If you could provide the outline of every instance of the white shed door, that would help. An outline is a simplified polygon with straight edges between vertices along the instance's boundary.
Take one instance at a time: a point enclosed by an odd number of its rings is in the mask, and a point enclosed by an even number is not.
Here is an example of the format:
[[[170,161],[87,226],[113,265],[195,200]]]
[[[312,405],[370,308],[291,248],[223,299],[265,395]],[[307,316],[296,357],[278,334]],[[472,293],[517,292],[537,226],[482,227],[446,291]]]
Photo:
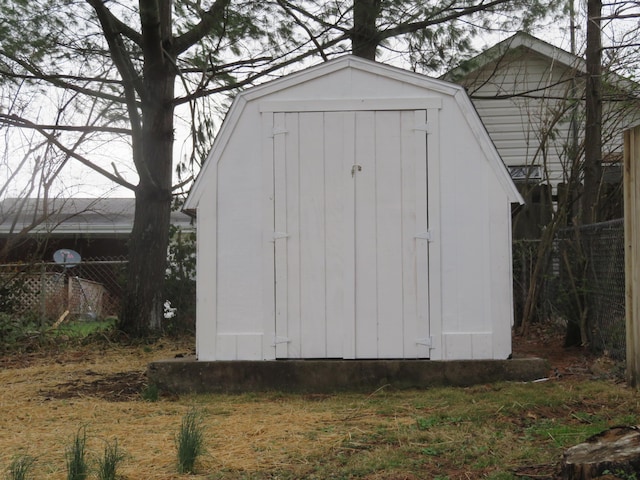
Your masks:
[[[274,136],[275,334],[276,358],[429,358],[429,311],[426,113],[422,111],[349,111],[274,113]]]

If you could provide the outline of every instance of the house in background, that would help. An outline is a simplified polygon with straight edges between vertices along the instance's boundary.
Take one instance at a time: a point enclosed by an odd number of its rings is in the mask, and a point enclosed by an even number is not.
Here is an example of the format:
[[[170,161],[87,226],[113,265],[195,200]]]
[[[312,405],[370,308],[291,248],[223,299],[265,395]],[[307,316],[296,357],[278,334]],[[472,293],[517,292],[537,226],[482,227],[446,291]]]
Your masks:
[[[76,251],[84,258],[120,257],[127,255],[127,242],[133,226],[135,203],[135,198],[57,198],[49,200],[45,208],[41,199],[15,199],[9,198],[0,202],[0,251],[4,251],[4,261],[52,261],[54,252],[60,249],[70,249]],[[183,212],[172,212],[171,220],[172,224],[188,231],[193,231],[192,219]]]
[[[244,91],[236,97],[184,207],[197,215],[197,353],[199,361],[332,358],[347,359],[506,359],[511,353],[511,327],[513,320],[511,266],[511,204],[523,201],[464,90],[460,86],[353,56],[345,56]]]
[[[537,238],[541,227],[550,219],[552,204],[565,190],[566,185],[580,183],[580,172],[573,168],[574,158],[583,158],[582,149],[584,125],[584,81],[586,70],[584,59],[527,34],[520,32],[489,49],[443,76],[447,80],[459,83],[465,87],[489,134],[509,170],[512,177],[527,200],[527,208],[522,210],[514,220],[514,238]],[[622,131],[640,119],[640,86],[615,74],[609,74],[605,79],[606,84],[603,110],[603,189],[619,199],[612,198],[607,217],[622,217],[620,186],[622,175]]]
[[[118,314],[123,287],[122,278],[123,259],[127,254],[127,244],[134,220],[135,198],[58,198],[50,200],[45,209],[41,199],[22,199],[6,199],[0,203],[0,281],[0,300],[7,306],[7,298],[11,303],[11,309],[19,313],[32,312],[43,318],[58,319],[65,311],[72,316],[99,318]],[[181,212],[172,212],[171,223],[186,232],[193,232],[192,218]],[[54,252],[71,250],[80,254],[81,262],[76,263],[76,258],[66,264],[54,263]],[[56,255],[58,263],[62,257]]]

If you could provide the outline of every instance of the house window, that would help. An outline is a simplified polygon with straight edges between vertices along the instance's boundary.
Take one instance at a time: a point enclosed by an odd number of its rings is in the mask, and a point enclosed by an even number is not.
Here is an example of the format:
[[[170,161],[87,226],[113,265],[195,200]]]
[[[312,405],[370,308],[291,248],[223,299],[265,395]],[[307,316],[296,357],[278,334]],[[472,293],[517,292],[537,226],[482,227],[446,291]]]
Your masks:
[[[530,165],[520,165],[516,166],[508,166],[511,177],[514,181],[521,181],[542,180],[542,169],[540,166]]]

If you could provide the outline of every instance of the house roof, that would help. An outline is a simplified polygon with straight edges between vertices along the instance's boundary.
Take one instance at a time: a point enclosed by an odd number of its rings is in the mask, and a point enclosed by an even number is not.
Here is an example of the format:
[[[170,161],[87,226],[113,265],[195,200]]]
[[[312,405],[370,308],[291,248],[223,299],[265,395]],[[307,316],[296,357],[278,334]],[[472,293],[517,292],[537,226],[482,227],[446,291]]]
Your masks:
[[[584,59],[576,55],[566,51],[529,34],[524,32],[519,32],[491,47],[474,57],[461,63],[461,65],[442,75],[442,79],[450,81],[458,81],[473,71],[480,69],[504,56],[508,51],[515,51],[519,49],[535,53],[559,63],[568,68],[574,69],[583,74],[586,70],[586,65]]]
[[[460,82],[473,72],[479,70],[504,57],[507,53],[530,52],[546,58],[553,63],[575,71],[576,76],[586,75],[586,61],[580,56],[569,52],[524,32],[517,33],[491,47],[474,57],[461,63],[460,65],[441,76],[442,81]],[[636,98],[640,89],[640,84],[614,72],[610,72],[605,81],[610,85]]]
[[[135,213],[135,198],[58,198],[50,200],[47,210],[50,214],[45,214],[45,210],[41,199],[29,198],[25,199],[9,198],[0,202],[0,236],[5,236],[23,229],[35,224],[29,233],[40,234],[44,233],[56,235],[81,234],[96,236],[104,236],[127,235],[131,232]],[[193,229],[191,218],[182,212],[172,212],[171,217],[172,224],[188,229]]]
[[[201,196],[206,187],[207,171],[213,168],[221,157],[246,106],[250,102],[261,99],[269,95],[331,74],[346,69],[357,70],[389,78],[420,87],[431,92],[452,97],[464,113],[470,129],[477,138],[485,154],[504,189],[511,201],[523,203],[522,197],[514,185],[508,172],[465,90],[462,86],[392,66],[351,55],[345,55],[340,57],[246,90],[237,95],[222,125],[214,142],[213,147],[184,205],[185,211],[195,212]],[[363,102],[368,99],[360,98]]]

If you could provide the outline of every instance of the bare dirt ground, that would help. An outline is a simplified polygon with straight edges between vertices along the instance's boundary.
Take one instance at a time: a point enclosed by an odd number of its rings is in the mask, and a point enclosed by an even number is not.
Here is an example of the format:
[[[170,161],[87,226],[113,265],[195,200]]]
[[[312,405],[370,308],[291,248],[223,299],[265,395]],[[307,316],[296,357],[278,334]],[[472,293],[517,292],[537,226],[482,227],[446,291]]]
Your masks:
[[[190,345],[188,340],[162,342],[156,347],[149,347],[147,353],[143,347],[140,353],[132,358],[130,349],[122,349],[123,362],[118,362],[113,366],[114,370],[101,368],[91,369],[92,365],[100,364],[101,357],[106,360],[105,356],[109,350],[109,358],[114,353],[109,347],[99,351],[95,346],[81,347],[71,350],[51,350],[33,353],[8,355],[0,358],[0,372],[9,370],[37,368],[50,368],[54,371],[56,366],[66,366],[67,371],[71,365],[80,367],[74,370],[75,375],[70,375],[65,378],[59,378],[55,384],[44,383],[37,393],[46,400],[93,397],[112,402],[120,402],[138,400],[147,383],[145,374],[146,364],[156,358],[169,358],[190,353]],[[88,368],[81,368],[84,364]]]
[[[514,335],[513,340],[513,356],[532,356],[544,358],[551,364],[550,376],[563,378],[587,375],[591,375],[591,365],[597,359],[584,348],[575,347],[563,348],[564,333],[559,329],[552,329],[533,326],[530,332],[526,337]]]

